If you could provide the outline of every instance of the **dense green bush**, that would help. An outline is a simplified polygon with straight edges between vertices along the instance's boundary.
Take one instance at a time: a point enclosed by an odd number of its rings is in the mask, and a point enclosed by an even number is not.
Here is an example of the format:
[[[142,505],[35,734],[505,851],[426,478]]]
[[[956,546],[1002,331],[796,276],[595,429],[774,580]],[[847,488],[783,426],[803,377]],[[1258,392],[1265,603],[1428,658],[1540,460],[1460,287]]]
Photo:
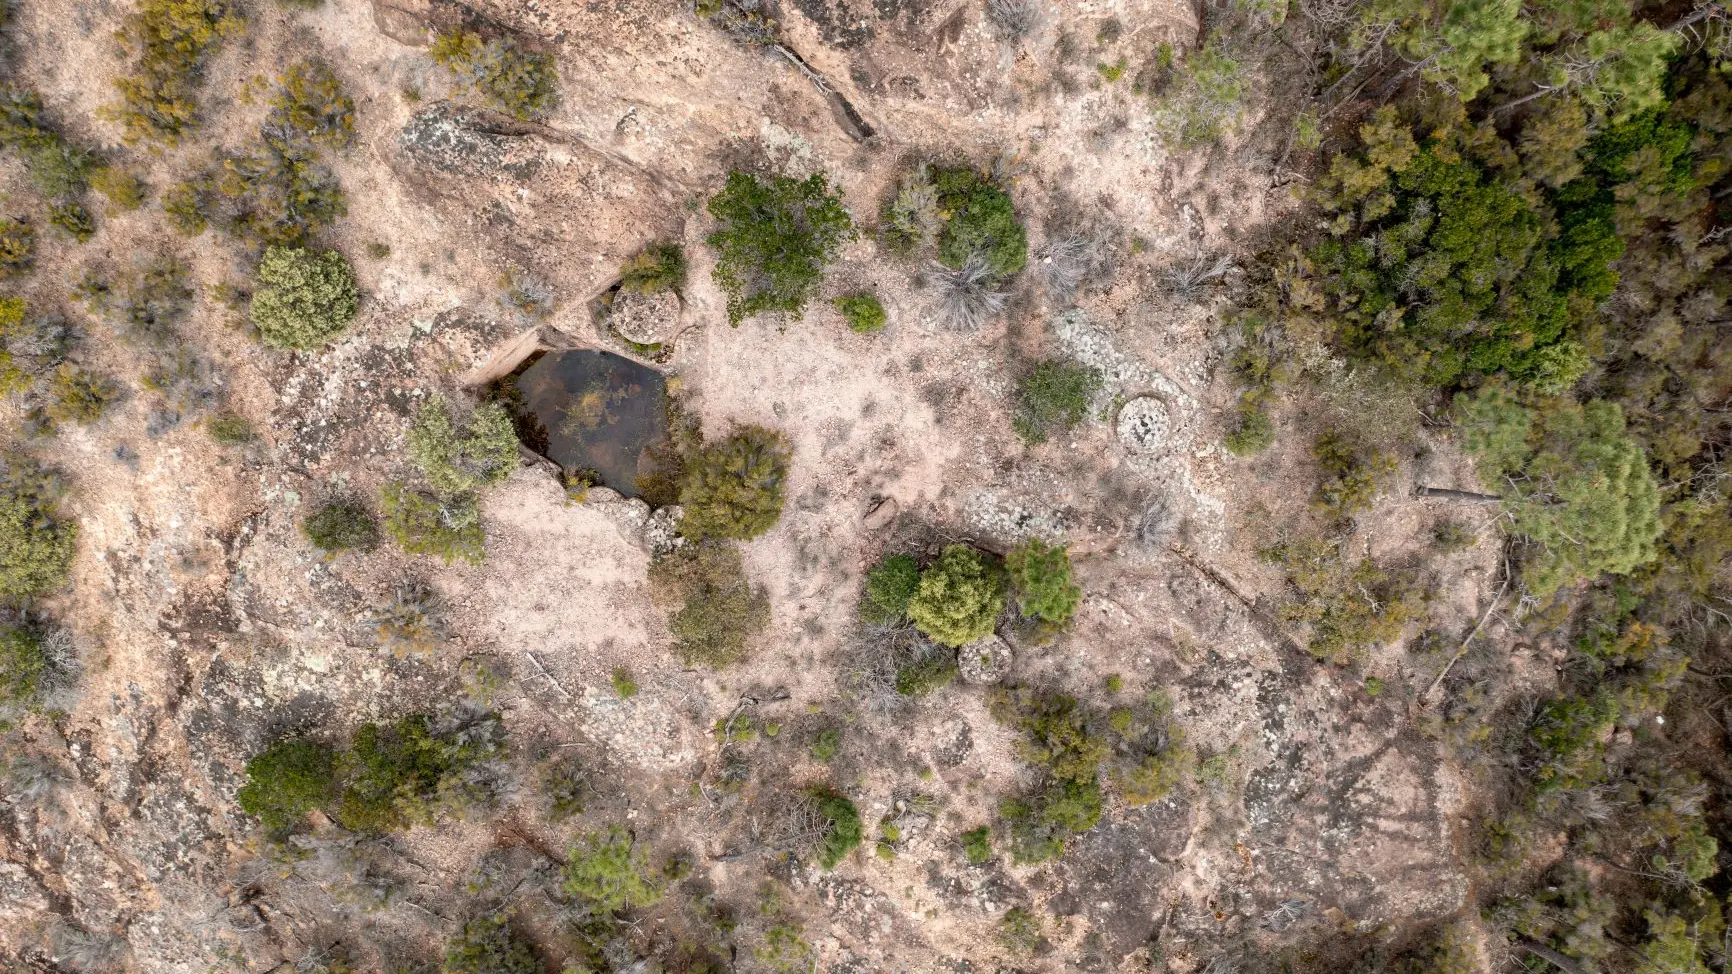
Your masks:
[[[1040,771],[1046,780],[1042,786],[1027,795],[1002,801],[999,808],[1014,859],[1020,863],[1036,863],[1060,857],[1069,838],[1093,828],[1102,814],[1103,800],[1099,779],[1100,767],[1110,751],[1106,737],[1095,729],[1096,715],[1068,695],[1021,690],[998,691],[990,702],[994,718],[1020,731],[1019,756]]]
[[[16,603],[51,591],[66,581],[75,549],[78,525],[57,517],[58,479],[27,459],[13,457],[0,459],[0,602]]]
[[[825,870],[832,870],[851,852],[861,844],[864,833],[857,807],[845,796],[828,788],[814,788],[807,796],[815,803],[818,815],[828,823],[815,851],[819,865]]]
[[[1287,624],[1302,627],[1308,634],[1307,647],[1313,655],[1342,665],[1359,658],[1370,648],[1394,642],[1421,609],[1421,595],[1408,573],[1386,569],[1369,558],[1350,558],[1339,543],[1315,537],[1298,537],[1259,552],[1266,561],[1283,566],[1294,593],[1278,607],[1278,615]]]
[[[526,52],[508,37],[485,38],[475,31],[458,29],[444,33],[435,39],[428,52],[435,62],[452,71],[466,88],[490,106],[524,120],[540,116],[551,110],[558,103],[558,77],[554,58],[550,55]]]
[[[538,974],[542,967],[531,944],[520,937],[512,930],[506,918],[498,913],[467,919],[456,934],[447,942],[440,974]]]
[[[572,847],[563,871],[563,890],[598,912],[610,913],[653,905],[661,899],[660,885],[650,877],[646,858],[631,836],[617,825],[605,831],[582,833]]]
[[[910,555],[892,555],[884,558],[867,573],[860,615],[863,620],[876,625],[892,626],[906,622],[909,603],[918,589],[920,574],[918,562]]]
[[[196,125],[198,112],[197,89],[202,82],[203,69],[223,38],[238,34],[244,26],[238,11],[228,0],[140,0],[124,20],[120,36],[136,60],[132,73],[114,79],[122,101],[110,111],[123,128],[127,142],[146,140],[174,145]]]
[[[1045,442],[1049,436],[1072,429],[1087,417],[1090,401],[1102,387],[1102,376],[1098,369],[1068,360],[1054,359],[1036,363],[1018,382],[1013,429],[1028,443]]]
[[[982,258],[994,277],[1003,278],[1016,274],[1026,266],[1028,254],[1026,232],[1016,216],[1012,200],[1003,190],[970,167],[934,168],[932,176],[937,193],[938,210],[944,222],[939,234],[938,251],[940,262],[953,269],[961,269],[971,257]]]
[[[992,834],[990,826],[983,826],[964,833],[959,838],[967,862],[971,865],[982,865],[991,860],[993,855],[992,842]]]
[[[1659,489],[1642,448],[1628,434],[1621,409],[1611,402],[1556,402],[1539,409],[1526,407],[1494,387],[1463,400],[1459,411],[1465,443],[1478,459],[1483,482],[1503,495],[1503,507],[1513,516],[1514,530],[1532,542],[1522,565],[1522,578],[1530,591],[1543,596],[1579,579],[1591,579],[1605,571],[1624,575],[1655,559],[1661,530]]]
[[[1261,452],[1273,444],[1275,439],[1275,427],[1272,419],[1260,405],[1254,404],[1244,409],[1242,401],[1242,408],[1238,411],[1236,425],[1223,440],[1223,445],[1233,454],[1240,457],[1248,457]]]
[[[960,647],[991,634],[997,619],[1005,607],[1003,572],[984,555],[965,545],[951,545],[945,549],[939,560],[922,572],[917,590],[908,604],[907,613],[919,630],[944,646]]]
[[[736,325],[748,317],[766,311],[780,311],[798,318],[821,284],[826,266],[838,258],[841,246],[854,235],[851,216],[820,173],[801,181],[778,175],[761,181],[747,173],[734,171],[721,191],[709,200],[708,209],[718,225],[707,241],[718,253],[714,279],[727,296],[728,321]]]
[[[484,537],[477,500],[472,494],[442,498],[415,490],[401,484],[387,484],[381,489],[386,533],[407,553],[439,556],[448,563],[458,559],[477,564],[484,559]]]
[[[444,495],[461,495],[504,481],[519,465],[519,442],[509,414],[497,403],[488,403],[477,407],[464,423],[455,419],[449,402],[436,396],[418,408],[408,439],[409,456],[435,490]]]
[[[265,253],[258,268],[258,280],[250,307],[250,317],[266,344],[281,349],[316,349],[338,336],[358,314],[360,296],[354,271],[344,256],[335,251],[320,252],[297,247],[270,247]]]
[[[711,538],[751,539],[769,530],[781,516],[790,456],[787,440],[779,433],[759,426],[742,426],[721,441],[708,444],[688,460],[681,482],[680,503],[686,510],[679,527],[682,534],[696,541]]]
[[[48,664],[40,635],[33,629],[25,625],[8,624],[0,626],[0,708],[29,706],[37,698]]]
[[[376,520],[365,506],[355,501],[333,500],[321,505],[301,523],[302,534],[323,551],[334,552],[349,550],[368,551],[377,545],[379,531]]]
[[[1016,596],[1022,616],[1058,626],[1066,624],[1074,613],[1081,597],[1081,589],[1071,581],[1071,560],[1065,547],[1049,545],[1037,538],[1031,538],[1011,550],[1005,560],[1011,588]]]
[[[290,737],[278,741],[249,760],[246,766],[247,783],[237,791],[236,800],[242,811],[259,819],[264,828],[275,835],[285,833],[301,822],[310,810],[330,808],[338,793],[337,752],[327,745],[302,737]]]
[[[496,753],[498,743],[477,732],[479,725],[449,734],[436,734],[428,717],[413,714],[388,725],[369,723],[358,729],[348,749],[339,756],[338,767],[343,786],[334,811],[339,824],[358,832],[388,832],[431,820],[436,802],[463,793],[465,772]]]
[[[924,655],[898,669],[894,685],[897,693],[906,697],[924,697],[947,685],[959,675],[960,670],[955,653],[950,651],[941,651]]]
[[[847,322],[852,332],[868,334],[882,331],[889,318],[878,296],[867,292],[834,298],[834,305]]]
[[[743,658],[753,640],[769,625],[770,603],[762,589],[753,586],[745,573],[739,552],[731,546],[701,544],[686,546],[653,562],[648,573],[654,596],[662,605],[678,606],[669,624],[676,650],[687,663],[717,667],[726,666]]]
[[[638,254],[627,260],[620,269],[620,290],[647,295],[668,291],[678,292],[684,289],[687,273],[687,263],[681,245],[673,242],[659,242],[651,244]]]
[[[162,200],[165,213],[174,229],[191,236],[202,232],[214,218],[219,228],[228,234],[269,246],[304,246],[310,238],[346,214],[346,198],[334,173],[318,159],[317,147],[306,141],[288,142],[263,140],[238,153],[217,153],[212,166],[171,187]]]

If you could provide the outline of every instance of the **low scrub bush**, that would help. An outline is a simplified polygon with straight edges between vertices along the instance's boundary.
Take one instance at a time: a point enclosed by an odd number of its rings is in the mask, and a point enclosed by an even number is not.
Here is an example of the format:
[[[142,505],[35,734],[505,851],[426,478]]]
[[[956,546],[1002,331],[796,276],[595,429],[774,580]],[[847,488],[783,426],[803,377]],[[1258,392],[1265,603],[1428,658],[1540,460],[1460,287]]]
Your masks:
[[[707,241],[718,253],[714,279],[726,296],[729,322],[736,325],[754,314],[780,311],[798,319],[821,284],[826,267],[838,258],[842,244],[854,236],[852,218],[821,173],[800,181],[779,175],[763,180],[739,171],[731,173],[724,188],[708,201],[708,210],[718,225]]]
[[[209,417],[204,424],[204,428],[213,441],[226,446],[240,446],[251,442],[255,434],[250,423],[244,416],[231,412],[222,412]]]
[[[242,811],[257,818],[268,832],[280,835],[288,832],[312,810],[330,808],[338,795],[337,750],[305,737],[291,737],[279,741],[248,761],[246,767],[247,783],[237,791],[236,800]]]
[[[558,77],[555,61],[551,55],[527,52],[507,37],[485,38],[476,31],[458,29],[441,34],[429,48],[429,55],[435,62],[451,71],[470,94],[478,97],[488,106],[525,120],[537,117],[551,110],[558,103]]]
[[[961,846],[967,862],[971,865],[982,865],[991,860],[993,856],[991,827],[982,826],[976,829],[963,833],[960,837]]]
[[[348,261],[337,251],[315,251],[297,247],[269,247],[258,268],[258,280],[248,313],[266,344],[281,349],[316,349],[340,334],[358,314],[360,296],[355,275]]]
[[[917,561],[910,555],[893,555],[883,559],[867,573],[860,615],[863,620],[876,625],[889,626],[899,625],[907,620],[908,605],[919,587],[920,571]]]
[[[938,259],[947,267],[960,270],[972,258],[980,258],[989,274],[1000,279],[1016,274],[1026,266],[1028,253],[1026,232],[1015,214],[1013,201],[1003,190],[970,167],[935,168],[932,178],[938,194],[938,209],[944,221],[938,237]]]
[[[417,491],[401,484],[388,484],[381,490],[386,532],[396,544],[408,553],[438,556],[448,564],[456,559],[478,564],[484,557],[484,534],[481,526],[478,503],[472,494],[443,498]]]
[[[300,524],[304,536],[323,551],[332,552],[350,550],[367,551],[376,546],[379,534],[376,520],[365,506],[355,501],[335,500],[321,505]]]
[[[745,573],[739,552],[731,546],[703,544],[686,546],[653,562],[648,575],[657,602],[677,607],[669,623],[676,651],[687,663],[720,668],[742,659],[752,641],[768,626],[771,604],[762,590],[752,585]]]
[[[790,456],[787,440],[779,433],[762,427],[744,426],[719,442],[709,443],[688,460],[681,484],[680,502],[686,510],[679,530],[694,541],[712,538],[750,539],[770,530],[781,514]]]
[[[18,275],[29,271],[33,264],[34,250],[34,230],[29,223],[19,219],[0,218],[0,272],[9,275]]]
[[[1044,940],[1040,915],[1020,907],[1012,907],[999,919],[997,935],[999,942],[1013,953],[1027,955],[1034,953]]]
[[[815,803],[818,816],[827,823],[815,849],[815,854],[821,869],[832,870],[851,852],[860,846],[864,833],[859,813],[854,803],[845,796],[829,788],[816,788],[807,795]]]
[[[1002,570],[984,555],[965,545],[951,545],[945,549],[939,560],[921,572],[918,588],[908,604],[907,614],[920,631],[943,645],[960,647],[991,634],[997,619],[1005,607],[1004,580]]]
[[[1359,658],[1371,647],[1387,644],[1397,639],[1422,606],[1421,593],[1407,574],[1383,568],[1367,557],[1356,561],[1345,554],[1338,543],[1316,538],[1298,538],[1262,550],[1264,560],[1284,567],[1294,594],[1279,606],[1279,617],[1288,624],[1302,627],[1308,636],[1307,647],[1313,655],[1342,665]]]
[[[860,293],[836,298],[833,303],[852,331],[865,334],[875,333],[883,330],[888,320],[887,314],[881,302],[876,295],[869,293]]]
[[[268,246],[299,246],[346,214],[346,198],[333,172],[317,158],[317,150],[309,144],[261,141],[242,153],[217,153],[213,165],[171,188],[162,199],[165,213],[174,229],[191,236],[203,232],[213,220],[224,233]]]
[[[907,256],[923,250],[935,242],[942,220],[939,210],[938,191],[932,180],[930,166],[920,165],[902,181],[893,196],[886,200],[882,209],[879,237],[887,250],[896,255]]]
[[[89,185],[109,201],[111,211],[133,211],[142,207],[148,195],[149,187],[141,178],[125,167],[117,163],[110,163],[97,168],[91,176]]]
[[[1038,362],[1019,380],[1013,428],[1028,443],[1043,443],[1051,436],[1072,429],[1087,417],[1090,401],[1102,387],[1102,377],[1098,369],[1068,360],[1055,359]]]
[[[49,205],[49,223],[66,233],[79,243],[87,242],[95,234],[96,229],[93,216],[83,204],[75,200],[58,200]]]
[[[10,708],[27,707],[37,699],[48,665],[39,633],[28,626],[9,624],[0,626],[0,715]]]
[[[514,932],[505,916],[498,914],[490,914],[467,919],[446,944],[441,974],[538,974],[543,968],[532,945]],[[300,6],[313,6],[303,0],[293,0]]]
[[[1072,582],[1070,557],[1065,547],[1049,545],[1039,539],[1029,539],[1012,550],[1004,560],[1011,586],[1023,616],[1061,627],[1071,619],[1081,598],[1081,589]]]
[[[1073,698],[1061,694],[1020,689],[998,691],[990,702],[994,717],[1019,731],[1018,755],[1041,772],[1046,783],[1029,794],[1001,802],[1000,809],[1013,858],[1020,863],[1036,863],[1059,857],[1071,837],[1091,829],[1100,819],[1103,801],[1098,772],[1109,753],[1109,741],[1096,726],[1099,716]]]
[[[77,524],[58,517],[57,502],[60,492],[59,479],[26,458],[13,457],[0,458],[0,602],[17,603],[48,592],[63,584],[69,573],[77,536]]]
[[[959,675],[960,671],[955,652],[946,650],[927,654],[899,668],[896,674],[895,687],[898,694],[907,697],[924,697],[947,685]]]
[[[334,812],[339,823],[350,830],[375,833],[403,829],[412,824],[429,822],[440,807],[459,808],[478,803],[490,793],[481,773],[483,765],[499,757],[503,747],[498,719],[492,714],[459,714],[436,723],[425,715],[410,715],[387,725],[368,723],[358,729],[349,748],[338,759],[342,790]]]
[[[122,101],[109,112],[122,126],[127,142],[153,141],[175,146],[197,123],[198,91],[205,65],[223,39],[238,34],[244,26],[237,8],[227,0],[140,0],[124,20],[119,36],[135,59],[132,72],[114,79]]]
[[[646,857],[630,835],[617,825],[605,831],[582,833],[570,851],[563,872],[563,890],[599,913],[613,913],[626,909],[647,907],[659,901],[662,895],[660,886],[651,876]]]
[[[646,295],[670,291],[678,292],[684,289],[687,273],[687,263],[681,245],[671,242],[657,242],[650,245],[622,265],[620,272],[620,286],[622,290]]]
[[[1371,508],[1378,493],[1388,484],[1398,467],[1394,458],[1378,450],[1366,447],[1337,432],[1328,432],[1318,437],[1313,444],[1312,452],[1325,476],[1313,494],[1313,506],[1333,520],[1349,520]]]
[[[449,403],[442,398],[436,397],[419,407],[409,434],[408,449],[410,457],[436,491],[444,495],[462,495],[504,481],[519,465],[519,445],[511,418],[504,408],[495,403],[481,404],[466,418],[456,418]]]
[[[49,401],[45,412],[55,422],[88,425],[100,419],[110,405],[119,399],[120,387],[107,377],[63,362],[56,370],[49,383]]]
[[[1275,439],[1275,425],[1264,408],[1257,404],[1248,404],[1242,396],[1235,427],[1224,437],[1223,445],[1236,456],[1249,457],[1261,452],[1273,444]]]
[[[321,148],[340,150],[348,149],[354,140],[355,104],[327,62],[315,59],[296,63],[276,78],[270,97],[270,110],[261,130],[268,143],[290,145],[304,142]]]

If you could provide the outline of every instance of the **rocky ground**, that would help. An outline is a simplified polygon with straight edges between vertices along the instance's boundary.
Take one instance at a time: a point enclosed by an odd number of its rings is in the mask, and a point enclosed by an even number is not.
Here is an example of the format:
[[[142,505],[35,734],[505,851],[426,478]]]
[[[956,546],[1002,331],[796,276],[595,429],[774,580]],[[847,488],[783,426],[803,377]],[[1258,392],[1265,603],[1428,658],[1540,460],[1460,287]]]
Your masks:
[[[55,600],[84,664],[79,697],[21,732],[51,801],[27,801],[16,775],[0,802],[0,953],[27,970],[73,970],[61,932],[72,926],[125,947],[107,956],[134,971],[278,971],[341,948],[364,969],[436,957],[436,946],[478,902],[512,907],[530,932],[556,926],[550,867],[578,827],[621,822],[658,850],[686,849],[696,865],[683,889],[736,903],[749,944],[765,879],[782,881],[821,971],[1220,970],[1211,961],[1445,916],[1464,902],[1458,779],[1414,725],[1413,661],[1392,649],[1354,672],[1317,663],[1270,620],[1282,579],[1254,555],[1263,533],[1303,512],[1302,445],[1242,462],[1218,447],[1231,403],[1220,306],[1234,274],[1183,300],[1160,290],[1161,270],[1199,253],[1232,254],[1292,204],[1254,145],[1256,102],[1243,149],[1173,150],[1128,82],[1104,84],[1093,61],[1195,37],[1193,12],[1166,0],[1076,0],[1024,46],[995,41],[975,0],[786,0],[780,12],[787,43],[840,94],[853,118],[783,57],[737,43],[676,0],[494,0],[469,7],[558,56],[562,103],[541,123],[508,123],[451,99],[424,46],[455,0],[328,0],[313,11],[262,3],[210,72],[208,118],[198,144],[139,159],[158,183],[259,112],[230,94],[244,77],[313,52],[328,58],[358,103],[358,144],[335,164],[350,204],[328,243],[355,255],[387,242],[389,256],[355,259],[366,297],[357,327],[321,353],[273,353],[243,336],[207,289],[239,272],[220,237],[175,238],[152,209],[107,219],[95,245],[56,250],[46,281],[136,253],[181,252],[202,288],[188,337],[218,363],[222,394],[261,434],[250,446],[219,447],[190,423],[153,436],[145,395],[54,444],[81,531],[73,586]],[[600,490],[577,502],[543,468],[527,465],[483,499],[486,561],[453,567],[392,550],[321,557],[296,528],[309,505],[331,495],[369,496],[403,469],[409,415],[430,394],[453,396],[511,341],[534,327],[618,349],[591,314],[622,260],[653,238],[682,239],[694,264],[666,368],[707,430],[752,423],[784,430],[794,451],[786,511],[774,530],[744,546],[748,573],[769,590],[774,621],[747,663],[719,672],[682,669],[648,589],[647,508]],[[863,569],[896,543],[969,539],[998,550],[1031,535],[1069,543],[1086,597],[1076,623],[1044,646],[1013,640],[1006,680],[1094,694],[1111,673],[1132,692],[1165,691],[1191,744],[1218,759],[1208,780],[1142,809],[1114,808],[1056,864],[967,866],[955,844],[1027,775],[979,685],[961,682],[894,714],[858,712],[837,682]],[[1071,308],[1053,306],[1031,266],[1005,319],[975,335],[939,330],[912,268],[862,235],[831,274],[825,295],[875,288],[891,312],[886,332],[857,336],[821,301],[800,322],[761,317],[727,327],[699,205],[738,163],[829,174],[863,223],[912,157],[1001,163],[1037,250],[1058,223],[1081,213],[1120,240],[1117,275]],[[387,839],[325,838],[293,855],[269,849],[233,801],[245,758],[284,733],[435,709],[463,696],[498,708],[519,767],[570,748],[589,770],[596,796],[579,820],[550,825],[527,778],[492,818],[439,821]],[[118,141],[96,110],[107,101],[117,0],[23,0],[14,19],[20,64],[54,109],[97,144]],[[781,863],[754,847],[763,801],[819,779],[846,786],[870,826],[889,816],[908,826],[894,862],[860,853],[831,873]],[[1010,394],[1021,361],[1064,352],[1106,373],[1095,421],[1053,442],[1029,448],[1010,431]],[[432,654],[394,654],[363,624],[371,611],[421,585],[443,606],[445,637]],[[1469,549],[1437,587],[1433,619],[1460,632],[1480,613],[1491,555]],[[711,727],[739,712],[782,730],[740,745],[754,778],[738,796],[709,791],[725,755]],[[1398,489],[1369,516],[1368,538],[1409,539],[1427,511]],[[1048,918],[1040,949],[1013,959],[994,934],[1013,906]],[[683,942],[696,920],[676,903],[646,919],[644,944]],[[526,312],[504,300],[502,274],[545,291],[552,310]],[[128,375],[127,348],[92,325],[91,356]],[[842,753],[826,768],[807,755],[812,734],[841,726]],[[1436,443],[1429,471],[1471,484],[1449,446]],[[609,683],[618,666],[638,675],[640,693],[622,700]],[[1125,31],[1095,53],[1096,26],[1110,15]],[[20,166],[0,163],[7,191],[28,193]],[[1061,59],[1062,31],[1084,39],[1083,60]],[[743,948],[733,970],[773,969]],[[866,515],[889,497],[896,517]]]

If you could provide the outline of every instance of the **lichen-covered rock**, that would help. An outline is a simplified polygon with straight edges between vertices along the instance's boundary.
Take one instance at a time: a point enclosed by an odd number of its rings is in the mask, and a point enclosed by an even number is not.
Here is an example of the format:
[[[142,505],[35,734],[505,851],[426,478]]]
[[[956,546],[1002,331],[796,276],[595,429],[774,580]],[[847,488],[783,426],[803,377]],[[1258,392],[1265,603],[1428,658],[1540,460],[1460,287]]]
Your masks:
[[[1162,401],[1154,397],[1141,397],[1126,403],[1119,412],[1117,427],[1118,438],[1123,446],[1134,453],[1145,454],[1159,452],[1166,444],[1169,437],[1171,422],[1167,407]]]
[[[607,323],[619,337],[640,345],[661,345],[671,340],[680,328],[681,300],[672,290],[647,294],[623,289],[615,296],[607,318]]]
[[[966,682],[973,684],[991,684],[999,682],[1007,675],[1013,662],[1013,653],[1009,644],[998,635],[992,635],[960,648],[958,652],[958,663],[960,674]]]

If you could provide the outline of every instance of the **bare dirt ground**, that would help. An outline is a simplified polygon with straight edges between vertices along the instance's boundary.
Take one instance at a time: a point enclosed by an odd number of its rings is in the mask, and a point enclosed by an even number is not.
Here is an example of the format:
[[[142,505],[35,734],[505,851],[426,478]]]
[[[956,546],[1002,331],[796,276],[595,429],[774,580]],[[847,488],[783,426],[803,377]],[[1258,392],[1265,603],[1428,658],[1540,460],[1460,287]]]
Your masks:
[[[66,303],[54,290],[86,268],[164,252],[188,258],[201,293],[186,336],[219,366],[221,396],[261,434],[250,446],[219,447],[191,422],[152,436],[146,393],[54,444],[81,528],[74,584],[57,601],[87,665],[81,698],[27,733],[68,779],[52,806],[9,805],[0,838],[0,952],[38,966],[58,924],[123,939],[135,971],[273,971],[339,941],[365,969],[430,957],[469,909],[477,869],[542,869],[580,827],[625,823],[657,850],[688,849],[697,865],[687,884],[737,904],[751,940],[765,876],[786,882],[819,969],[839,971],[1200,970],[1214,958],[1450,914],[1468,882],[1457,862],[1458,782],[1410,718],[1423,682],[1404,652],[1382,651],[1357,672],[1318,664],[1267,621],[1282,579],[1255,556],[1264,531],[1305,516],[1303,435],[1250,462],[1217,447],[1232,401],[1218,301],[1176,302],[1157,292],[1157,270],[1201,250],[1230,253],[1292,201],[1230,150],[1173,151],[1157,133],[1145,99],[1058,55],[1061,28],[1092,44],[1098,22],[1114,16],[1126,29],[1107,56],[1195,38],[1188,6],[1141,0],[1066,3],[1032,43],[1011,50],[990,36],[975,0],[784,0],[786,41],[835,84],[877,134],[857,142],[793,65],[737,44],[675,0],[498,0],[472,9],[557,53],[563,100],[544,123],[502,131],[467,122],[416,33],[448,0],[330,0],[312,12],[261,3],[211,68],[201,141],[160,155],[135,154],[155,186],[256,125],[260,109],[232,96],[245,78],[307,55],[329,59],[358,103],[358,145],[335,163],[350,209],[325,242],[353,255],[366,295],[361,321],[318,354],[273,353],[248,339],[208,289],[247,270],[223,237],[173,237],[154,208],[110,218],[92,245],[54,244],[31,300]],[[748,572],[769,591],[774,621],[747,663],[721,672],[682,670],[647,588],[643,510],[614,499],[573,502],[547,472],[527,466],[485,497],[486,562],[452,567],[392,550],[321,558],[296,529],[311,504],[336,493],[367,497],[407,468],[403,441],[413,409],[532,325],[599,343],[589,304],[644,242],[680,237],[693,261],[682,333],[666,366],[711,434],[748,422],[785,430],[795,454],[781,523],[745,548]],[[899,537],[966,538],[1000,549],[1031,533],[1071,543],[1086,597],[1077,622],[1051,644],[1019,647],[1012,679],[1097,696],[1107,674],[1123,674],[1127,696],[1162,690],[1198,751],[1224,757],[1224,773],[1143,809],[1114,808],[1056,864],[966,866],[955,844],[1027,775],[980,689],[958,683],[893,717],[857,714],[836,681],[863,570]],[[710,270],[701,202],[737,163],[829,174],[865,225],[909,157],[1004,164],[1036,250],[1057,217],[1083,211],[1128,239],[1115,280],[1061,316],[1027,273],[1010,316],[976,335],[940,331],[910,267],[862,236],[832,272],[825,296],[872,287],[891,311],[884,334],[853,335],[824,301],[797,322],[762,317],[728,328]],[[501,675],[488,691],[525,766],[546,749],[572,747],[592,769],[598,795],[580,819],[549,826],[530,782],[490,821],[449,821],[291,861],[267,850],[232,801],[246,757],[287,730],[347,728],[474,694],[477,669]],[[23,0],[17,15],[22,68],[55,112],[90,142],[119,141],[95,110],[108,101],[118,0]],[[893,862],[860,853],[829,874],[742,852],[759,806],[819,780],[852,794],[869,828],[918,795],[929,809]],[[1028,448],[1010,431],[1011,394],[1021,362],[1038,353],[1074,355],[1108,373],[1098,419],[1051,443]],[[445,605],[447,638],[435,654],[397,657],[378,647],[360,620],[409,583],[427,583]],[[1433,626],[1462,632],[1483,608],[1490,553],[1472,548],[1434,589]],[[706,790],[722,759],[712,727],[743,707],[781,732],[743,744],[754,778],[740,798]],[[1132,456],[1113,432],[1116,403],[1156,395],[1176,419],[1162,452]],[[1437,515],[1401,485],[1366,520],[1392,557]],[[1048,917],[1041,950],[1010,960],[995,924],[1013,906]],[[555,298],[547,318],[528,317],[503,299],[501,274],[530,277]],[[135,379],[125,346],[88,320],[87,361]],[[516,905],[526,929],[555,924],[530,885],[487,901]],[[648,943],[679,942],[695,919],[669,907],[640,932]],[[843,751],[828,767],[809,758],[811,736],[841,726]],[[1447,444],[1430,443],[1432,473],[1471,482]],[[861,517],[884,496],[899,502],[898,524],[869,532]],[[1170,508],[1172,531],[1147,539],[1137,530],[1151,503]],[[624,665],[642,681],[637,697],[619,700],[608,676]],[[30,198],[21,168],[0,166],[7,199]],[[732,970],[773,969],[746,947]],[[1296,433],[1317,419],[1303,408],[1282,419]]]

